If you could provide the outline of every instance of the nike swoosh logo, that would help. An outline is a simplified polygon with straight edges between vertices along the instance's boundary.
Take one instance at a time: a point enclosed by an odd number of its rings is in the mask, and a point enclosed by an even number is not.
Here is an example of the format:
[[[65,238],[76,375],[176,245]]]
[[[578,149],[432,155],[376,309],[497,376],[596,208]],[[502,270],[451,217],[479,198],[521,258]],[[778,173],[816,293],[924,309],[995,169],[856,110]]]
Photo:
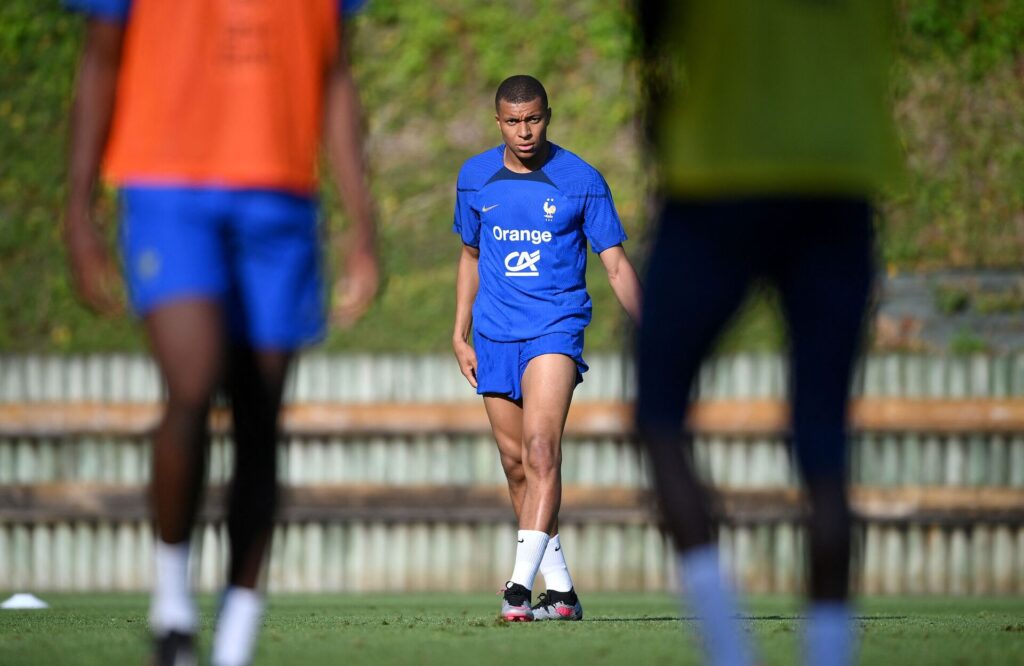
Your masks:
[[[560,551],[560,546],[559,546],[554,549],[554,552],[556,552]]]
[[[499,206],[501,204],[494,204],[496,205],[487,206],[483,206],[481,210],[484,213],[488,212],[493,209]]]
[[[518,539],[518,543],[524,543],[524,539]]]

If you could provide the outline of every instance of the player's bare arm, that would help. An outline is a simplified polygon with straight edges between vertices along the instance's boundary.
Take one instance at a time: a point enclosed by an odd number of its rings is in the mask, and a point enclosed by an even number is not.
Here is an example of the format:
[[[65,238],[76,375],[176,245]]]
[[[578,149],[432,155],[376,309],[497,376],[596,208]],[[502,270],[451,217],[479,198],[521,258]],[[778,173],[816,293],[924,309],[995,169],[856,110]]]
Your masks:
[[[331,315],[332,323],[342,327],[351,327],[371,305],[379,287],[379,274],[373,204],[368,185],[366,162],[363,149],[360,106],[358,92],[352,75],[346,47],[342,45],[330,73],[325,96],[324,123],[324,144],[332,169],[335,182],[352,228],[337,243],[339,255],[344,256],[344,270],[335,289],[335,303]]]
[[[642,312],[642,289],[637,274],[621,244],[605,249],[599,256],[606,271],[609,282],[616,297],[634,324],[639,324]]]
[[[119,312],[121,308],[117,295],[118,272],[102,236],[93,219],[93,205],[99,169],[106,144],[112,118],[124,30],[120,23],[93,19],[87,22],[86,34],[77,73],[70,124],[69,168],[63,230],[76,290],[86,305],[97,312],[108,315]]]
[[[472,327],[472,308],[479,286],[478,260],[480,252],[479,248],[463,244],[458,265],[456,287],[456,304],[454,330],[452,342],[455,355],[462,373],[473,387],[477,387],[476,369],[477,361],[474,349],[468,342]]]

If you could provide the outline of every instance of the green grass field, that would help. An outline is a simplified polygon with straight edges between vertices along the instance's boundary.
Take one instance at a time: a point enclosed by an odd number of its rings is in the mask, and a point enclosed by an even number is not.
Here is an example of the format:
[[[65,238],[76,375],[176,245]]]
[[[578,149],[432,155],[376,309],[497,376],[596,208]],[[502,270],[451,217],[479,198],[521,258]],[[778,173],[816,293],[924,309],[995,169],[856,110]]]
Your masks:
[[[613,664],[698,664],[700,658],[692,642],[685,638],[675,601],[666,595],[586,595],[587,619],[581,623],[544,623],[507,625],[496,620],[497,597],[483,595],[402,596],[310,596],[278,595],[272,598],[257,656],[257,664],[446,664],[516,663],[537,658],[554,663]],[[863,664],[937,665],[942,664],[1024,664],[1024,599],[940,599],[900,598],[863,600],[858,612]],[[0,611],[0,664],[101,664],[144,663],[146,658],[145,596],[112,595],[44,595],[52,607],[43,611]],[[753,600],[748,609],[765,664],[797,664],[797,643],[802,623],[799,604],[794,599],[762,598]],[[213,598],[203,597],[204,625],[203,648],[209,648]]]

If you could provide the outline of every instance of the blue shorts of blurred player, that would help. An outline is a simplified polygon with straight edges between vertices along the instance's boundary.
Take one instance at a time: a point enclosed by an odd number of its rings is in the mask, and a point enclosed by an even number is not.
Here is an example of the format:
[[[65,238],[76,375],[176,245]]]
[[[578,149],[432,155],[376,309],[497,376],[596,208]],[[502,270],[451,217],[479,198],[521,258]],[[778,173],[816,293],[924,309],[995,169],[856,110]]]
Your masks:
[[[325,293],[323,288],[316,199],[275,190],[187,187],[131,186],[121,189],[122,222],[120,232],[125,275],[132,307],[142,317],[165,303],[185,298],[207,298],[222,302],[231,339],[259,349],[293,350],[321,339],[325,328]]]

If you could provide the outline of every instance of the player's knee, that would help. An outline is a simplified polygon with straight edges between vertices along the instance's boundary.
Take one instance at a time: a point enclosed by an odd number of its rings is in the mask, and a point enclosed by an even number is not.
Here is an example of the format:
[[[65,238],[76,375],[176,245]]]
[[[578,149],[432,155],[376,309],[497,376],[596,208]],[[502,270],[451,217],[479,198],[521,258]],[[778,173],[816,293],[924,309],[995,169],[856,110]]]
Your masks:
[[[191,442],[206,431],[209,411],[209,402],[198,400],[175,400],[169,399],[165,408],[162,427],[164,430],[176,433],[181,440]]]
[[[525,463],[534,475],[545,477],[558,473],[561,462],[560,437],[545,433],[537,433],[527,437],[526,444],[528,452]]]
[[[510,483],[517,483],[525,481],[525,473],[521,457],[517,457],[502,455],[500,457],[502,467],[506,477]]]
[[[167,400],[168,410],[186,414],[205,414],[217,388],[217,384],[214,380],[197,377],[190,380],[168,382],[168,393]]]

